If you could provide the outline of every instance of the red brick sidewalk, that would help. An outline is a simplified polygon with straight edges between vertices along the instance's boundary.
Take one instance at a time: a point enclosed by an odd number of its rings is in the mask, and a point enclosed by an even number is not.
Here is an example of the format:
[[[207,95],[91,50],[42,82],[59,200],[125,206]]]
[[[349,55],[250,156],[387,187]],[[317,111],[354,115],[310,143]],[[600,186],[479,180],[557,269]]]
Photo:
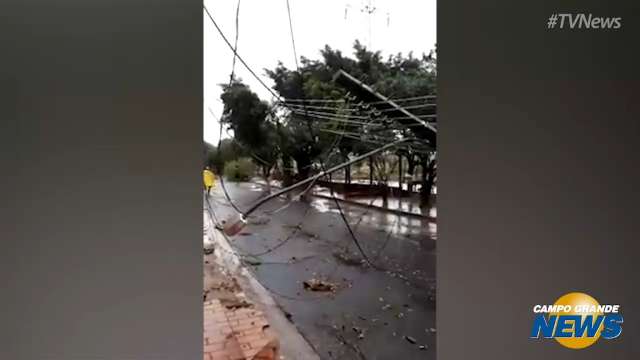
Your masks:
[[[279,344],[275,336],[270,333],[269,325],[261,312],[253,308],[228,309],[221,305],[220,300],[214,299],[204,303],[204,360],[278,360]]]

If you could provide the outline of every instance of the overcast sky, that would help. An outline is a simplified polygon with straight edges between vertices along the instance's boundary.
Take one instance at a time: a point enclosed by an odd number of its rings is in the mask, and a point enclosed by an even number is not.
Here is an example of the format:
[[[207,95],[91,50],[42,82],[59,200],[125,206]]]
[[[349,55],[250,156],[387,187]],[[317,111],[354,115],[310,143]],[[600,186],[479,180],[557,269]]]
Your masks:
[[[327,44],[333,48],[341,50],[343,54],[351,56],[353,43],[357,39],[374,50],[381,50],[384,56],[401,52],[405,54],[412,50],[415,55],[427,53],[436,46],[436,0],[370,0],[375,11],[370,15],[362,11],[370,1],[363,0],[289,0],[292,14],[293,27],[298,55],[313,59],[319,59],[319,50]],[[295,68],[287,15],[286,0],[240,0],[239,35],[237,52],[269,87],[273,84],[265,74],[263,68],[273,69],[280,60],[289,68]],[[233,53],[220,36],[204,11],[204,32],[204,87],[203,126],[204,140],[215,145],[218,141],[219,125],[218,120],[223,108],[220,98],[221,89],[219,84],[228,82],[233,60]],[[235,15],[237,0],[205,0],[204,4],[229,41],[233,44],[235,33]],[[235,74],[263,99],[269,101],[270,95],[238,60]]]

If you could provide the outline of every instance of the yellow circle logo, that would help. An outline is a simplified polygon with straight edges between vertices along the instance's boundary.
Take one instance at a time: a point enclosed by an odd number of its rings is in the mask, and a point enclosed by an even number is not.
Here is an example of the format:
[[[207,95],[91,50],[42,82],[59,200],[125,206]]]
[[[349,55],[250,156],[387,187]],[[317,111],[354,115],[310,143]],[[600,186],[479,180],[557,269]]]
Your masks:
[[[554,339],[562,346],[572,349],[583,349],[592,345],[601,338],[608,340],[617,339],[622,333],[623,316],[620,312],[620,304],[599,304],[597,300],[587,294],[578,292],[573,292],[562,296],[552,304],[537,304],[532,307],[534,317],[530,335],[530,339]]]
[[[563,306],[562,308],[571,310],[565,311],[550,312],[551,316],[555,315],[557,316],[574,315],[581,316],[584,322],[588,316],[595,318],[603,314],[602,311],[598,311],[599,305],[598,301],[592,297],[586,294],[577,292],[573,292],[562,296],[556,300],[555,305]],[[589,336],[585,333],[579,337],[575,336],[567,337],[555,337],[555,340],[565,347],[573,349],[582,349],[591,346],[599,339],[604,326],[600,325],[594,336]]]

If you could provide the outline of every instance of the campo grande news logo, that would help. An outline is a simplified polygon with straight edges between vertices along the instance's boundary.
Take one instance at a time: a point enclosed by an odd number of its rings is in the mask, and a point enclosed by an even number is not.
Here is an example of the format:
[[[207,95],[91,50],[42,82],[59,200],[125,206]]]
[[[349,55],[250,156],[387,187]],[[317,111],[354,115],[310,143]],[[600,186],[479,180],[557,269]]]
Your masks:
[[[601,337],[608,340],[618,338],[622,332],[623,317],[620,313],[620,305],[601,305],[592,297],[584,293],[572,292],[562,296],[552,305],[535,305],[532,310],[535,315],[530,337],[537,339],[542,338],[549,339],[553,338],[565,347],[573,349],[581,349],[591,346]]]

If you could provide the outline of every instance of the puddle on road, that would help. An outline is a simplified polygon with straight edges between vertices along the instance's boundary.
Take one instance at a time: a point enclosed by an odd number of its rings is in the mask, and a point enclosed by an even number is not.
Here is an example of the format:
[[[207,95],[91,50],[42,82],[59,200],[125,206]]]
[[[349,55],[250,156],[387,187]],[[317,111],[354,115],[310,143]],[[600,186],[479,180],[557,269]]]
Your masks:
[[[326,201],[322,200],[315,200],[311,202],[311,205],[313,208],[321,213],[325,213],[329,211],[331,209],[327,206]]]
[[[428,232],[432,239],[437,239],[437,224],[435,223],[429,222],[428,225]]]
[[[264,187],[259,185],[253,184],[252,183],[249,189],[249,190],[255,192],[262,192],[264,191]]]
[[[341,199],[347,199],[351,201],[356,201],[365,205],[371,205],[379,207],[385,207],[392,210],[399,210],[411,213],[433,217],[437,217],[437,211],[435,207],[432,207],[427,210],[421,207],[415,198],[407,197],[400,198],[394,197],[389,197],[385,203],[381,196],[360,196],[346,197],[342,194],[338,193],[334,193],[335,197]],[[320,187],[314,193],[325,196],[331,196],[330,190]]]
[[[424,235],[432,239],[436,239],[437,229],[436,223],[423,219],[382,212],[364,208],[358,208],[354,206],[344,205],[343,210],[347,218],[356,221],[361,226],[369,226],[391,234],[393,236],[409,236],[414,237]],[[328,199],[316,199],[311,202],[311,206],[320,213],[332,213],[339,214],[332,201]],[[429,209],[429,215],[435,217],[436,215],[436,208]]]
[[[321,213],[334,213],[338,214],[339,213],[338,209],[336,209],[334,204],[332,200],[324,199],[315,199],[311,202],[311,206],[316,210]],[[348,216],[352,214],[346,213]]]

